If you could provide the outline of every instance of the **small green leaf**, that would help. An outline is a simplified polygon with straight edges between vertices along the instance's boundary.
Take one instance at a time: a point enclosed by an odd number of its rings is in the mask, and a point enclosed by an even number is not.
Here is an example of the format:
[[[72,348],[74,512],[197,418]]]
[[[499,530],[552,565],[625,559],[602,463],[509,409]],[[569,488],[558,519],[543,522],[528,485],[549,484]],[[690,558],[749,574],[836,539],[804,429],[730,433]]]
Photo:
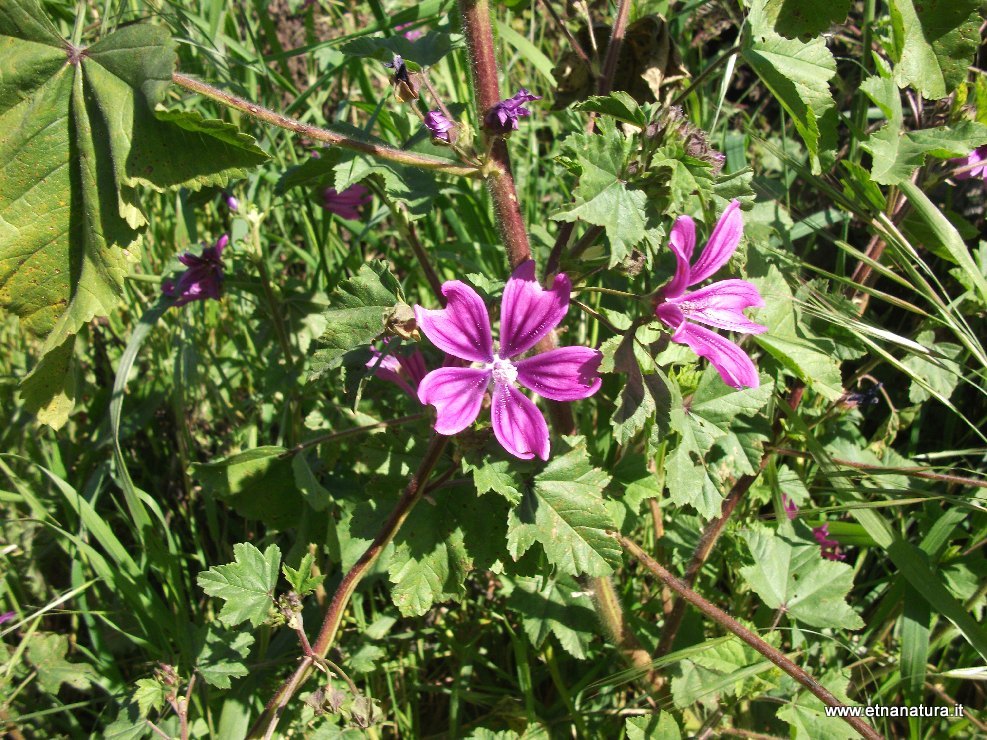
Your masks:
[[[424,67],[433,66],[452,51],[463,46],[463,39],[461,35],[438,31],[429,31],[419,38],[412,41],[399,34],[383,37],[372,37],[366,36],[358,38],[343,45],[340,50],[350,56],[375,59],[389,63],[394,55],[399,55],[407,61],[411,61]]]
[[[207,683],[221,689],[230,689],[230,678],[247,676],[249,672],[244,661],[247,657],[254,642],[254,636],[246,632],[238,632],[231,636],[229,632],[217,629],[211,624],[202,636],[196,664],[197,671]]]
[[[796,307],[794,297],[784,277],[776,267],[772,266],[766,278],[753,279],[765,301],[766,307],[758,310],[751,316],[754,320],[767,326],[768,332],[753,337],[755,341],[788,370],[829,401],[839,400],[843,394],[842,378],[835,344],[830,338],[814,335],[807,321],[802,321]]]
[[[285,455],[287,449],[277,446],[262,446],[234,454],[226,458],[206,463],[193,463],[190,468],[190,475],[200,482],[206,495],[225,501],[243,516],[262,521],[273,529],[282,530],[296,524],[304,509],[303,499],[296,484],[291,458]]]
[[[615,525],[605,506],[602,494],[611,477],[591,465],[583,437],[564,437],[565,452],[555,456],[534,480],[534,485],[525,491],[521,504],[510,512],[508,520],[508,549],[516,561],[536,542],[541,544],[550,562],[562,572],[574,575],[585,574],[595,576],[608,575],[621,561],[622,549],[608,533]]]
[[[330,298],[331,307],[325,314],[327,328],[318,341],[323,347],[315,352],[312,358],[312,371],[310,379],[320,378],[328,371],[337,367],[346,353],[361,346],[367,346],[385,332],[396,312],[409,307],[403,302],[400,287],[384,262],[375,261],[362,265],[355,276],[342,282],[333,292]]]
[[[929,349],[930,354],[926,356],[916,354],[903,361],[903,365],[924,381],[922,385],[913,380],[909,387],[909,399],[912,403],[919,404],[933,397],[928,388],[947,399],[951,396],[962,376],[962,367],[958,361],[963,353],[963,348],[956,344],[936,341],[934,332],[926,331],[919,334],[915,341]]]
[[[286,563],[282,565],[282,571],[286,579],[293,589],[299,596],[303,596],[314,591],[323,581],[325,577],[324,575],[315,576],[311,575],[311,571],[314,561],[314,557],[311,552],[307,552],[303,557],[298,569],[291,568]]]
[[[66,684],[79,691],[87,690],[98,676],[94,668],[87,663],[67,661],[66,656],[68,649],[68,635],[37,632],[31,636],[27,646],[27,658],[37,671],[37,680],[42,690],[48,694],[57,694],[62,684]]]
[[[834,24],[838,24],[845,20],[850,8],[850,0],[829,0],[825,2],[800,0],[765,0],[765,15],[771,22],[774,30],[779,34],[788,38],[816,36],[827,30]]]
[[[132,698],[137,704],[142,717],[148,717],[151,711],[159,711],[167,702],[169,694],[173,692],[175,688],[166,685],[156,678],[143,678],[136,681],[137,687]]]
[[[464,470],[472,472],[477,493],[481,494],[492,491],[502,495],[514,506],[521,501],[524,481],[520,468],[516,460],[509,460],[495,452],[491,453],[484,449],[466,452],[463,457]]]
[[[843,718],[827,716],[823,703],[809,691],[804,690],[799,692],[791,704],[784,707],[777,712],[777,717],[790,724],[794,731],[794,740],[853,740],[859,736]],[[832,671],[820,677],[820,683],[843,703],[849,705],[857,704],[848,698],[847,691],[849,683],[848,679]]]
[[[865,623],[846,602],[846,598],[853,585],[853,570],[849,565],[823,558],[820,548],[808,528],[800,524],[795,528],[790,522],[783,522],[776,533],[766,528],[757,528],[744,535],[754,564],[739,569],[742,576],[769,608],[782,610],[791,618],[815,627],[835,627],[845,629],[859,629]]]
[[[587,658],[587,648],[597,630],[598,621],[590,599],[584,588],[571,576],[561,574],[554,577],[541,575],[530,578],[518,577],[507,603],[509,607],[521,615],[524,629],[534,649],[540,649],[550,634],[554,634],[563,648],[578,660]]]
[[[681,731],[674,717],[669,713],[660,711],[656,714],[634,717],[628,717],[625,721],[625,732],[628,740],[681,740]]]
[[[270,545],[263,553],[251,543],[239,543],[234,546],[234,563],[215,566],[197,576],[197,584],[209,595],[221,598],[225,602],[218,617],[228,626],[233,627],[248,619],[255,628],[265,622],[274,603],[274,591],[278,578],[281,553],[277,545]]]
[[[345,151],[338,154],[340,162],[334,168],[335,179],[334,188],[339,192],[343,192],[354,184],[369,178],[375,178],[380,180],[389,199],[398,204],[412,221],[419,219],[433,212],[440,194],[440,184],[435,174],[431,171],[376,159],[350,151]],[[449,159],[449,165],[456,165],[455,161]]]
[[[890,0],[890,13],[895,40],[900,55],[894,69],[894,79],[900,87],[912,86],[925,98],[937,100],[946,96],[967,78],[969,66],[979,45],[980,0]]]
[[[592,96],[587,99],[576,104],[572,107],[576,110],[608,115],[642,129],[648,125],[648,117],[637,102],[627,92],[617,91],[605,96]]]

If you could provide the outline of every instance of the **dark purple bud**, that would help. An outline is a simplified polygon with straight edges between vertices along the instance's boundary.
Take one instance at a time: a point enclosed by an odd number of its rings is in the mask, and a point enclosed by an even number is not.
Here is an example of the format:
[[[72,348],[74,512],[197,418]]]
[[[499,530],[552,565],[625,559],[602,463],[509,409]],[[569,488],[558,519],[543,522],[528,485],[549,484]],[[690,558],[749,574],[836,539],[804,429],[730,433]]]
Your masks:
[[[451,143],[455,135],[455,124],[439,110],[435,110],[428,113],[424,116],[424,123],[431,133],[433,139],[449,143]]]
[[[528,116],[532,113],[524,107],[524,103],[542,99],[541,96],[531,95],[526,89],[522,88],[513,97],[500,101],[488,110],[484,118],[484,127],[494,133],[506,134],[518,129],[518,118]]]
[[[204,248],[199,256],[187,251],[177,259],[188,268],[178,278],[177,283],[171,280],[165,280],[162,284],[162,294],[175,298],[174,307],[180,307],[192,301],[221,298],[223,275],[222,253],[229,241],[229,236],[224,234],[217,241],[215,245]]]

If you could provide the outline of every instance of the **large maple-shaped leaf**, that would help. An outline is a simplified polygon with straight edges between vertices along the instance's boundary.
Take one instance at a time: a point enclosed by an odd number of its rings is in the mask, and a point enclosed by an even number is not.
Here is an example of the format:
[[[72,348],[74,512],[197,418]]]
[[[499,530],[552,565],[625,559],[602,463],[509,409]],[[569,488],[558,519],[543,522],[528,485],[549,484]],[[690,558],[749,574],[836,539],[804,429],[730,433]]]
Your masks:
[[[845,601],[853,585],[853,570],[849,565],[824,559],[818,544],[807,527],[783,522],[776,533],[764,528],[752,530],[745,537],[754,564],[740,568],[741,575],[770,608],[782,610],[795,620],[817,627],[833,627],[858,630],[864,622]]]
[[[591,465],[582,437],[566,437],[567,452],[558,455],[534,478],[533,485],[525,491],[521,504],[510,512],[508,520],[508,548],[513,558],[518,559],[536,542],[541,544],[549,561],[561,572],[575,575],[584,574],[600,576],[609,574],[621,560],[621,548],[607,532],[616,527],[606,508],[602,494],[611,479],[607,474]]]
[[[271,544],[263,552],[250,543],[239,543],[234,545],[234,563],[216,566],[198,574],[197,583],[208,595],[221,598],[225,601],[218,618],[228,626],[235,626],[248,619],[255,628],[264,622],[274,604],[274,590],[278,579],[281,556],[279,547]]]
[[[166,188],[218,185],[267,158],[249,139],[227,124],[204,120],[195,114],[155,112],[170,82],[175,62],[174,44],[166,30],[148,25],[132,25],[119,29],[88,48],[76,47],[61,37],[36,0],[9,0],[0,7],[0,163],[0,306],[19,316],[25,329],[46,341],[42,352],[61,346],[89,320],[109,314],[118,302],[124,278],[146,219],[139,205],[137,187]],[[35,399],[34,406],[44,405],[44,399]]]

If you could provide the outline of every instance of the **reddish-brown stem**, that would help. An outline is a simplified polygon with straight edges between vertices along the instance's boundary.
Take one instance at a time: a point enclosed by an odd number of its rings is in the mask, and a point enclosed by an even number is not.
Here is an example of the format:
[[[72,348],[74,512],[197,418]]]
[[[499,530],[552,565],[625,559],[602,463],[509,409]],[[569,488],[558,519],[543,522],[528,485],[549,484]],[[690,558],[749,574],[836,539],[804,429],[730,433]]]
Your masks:
[[[723,503],[719,517],[709,522],[704,529],[684,574],[683,582],[689,587],[693,587],[703,566],[716,545],[736,507],[757,479],[769,460],[767,452],[762,458],[760,466],[754,474],[746,474],[737,479]],[[664,655],[670,651],[682,622],[687,604],[679,599],[668,614],[657,649],[658,656]],[[805,386],[799,383],[792,388],[787,402],[793,410],[797,408],[804,394]],[[773,437],[777,439],[781,429],[781,417],[778,416],[773,426]]]
[[[515,267],[531,257],[530,247],[513,177],[509,153],[505,139],[501,135],[487,134],[493,137],[490,141],[489,154],[491,173],[487,180],[496,216],[511,267]],[[482,123],[484,116],[500,99],[497,66],[488,0],[459,0],[463,29],[467,41],[478,119]]]
[[[638,545],[619,533],[612,533],[625,550],[636,558],[663,583],[676,593],[680,599],[692,605],[704,615],[749,645],[803,686],[827,706],[840,707],[845,706],[814,678],[783,653],[763,640],[756,634],[693,590],[652,558]],[[843,716],[844,720],[866,739],[879,740],[883,737],[859,717]]]
[[[409,152],[348,137],[333,131],[306,124],[234,95],[201,81],[176,72],[172,76],[172,81],[183,88],[210,98],[228,107],[233,108],[261,121],[298,133],[308,138],[364,153],[376,158],[453,175],[479,178],[481,174],[477,167],[464,166],[443,158]]]
[[[441,435],[434,435],[430,441],[420,465],[409,481],[400,499],[373,541],[360,558],[346,574],[334,593],[315,644],[310,648],[310,654],[305,656],[292,676],[279,688],[249,732],[248,738],[271,737],[287,704],[309,674],[315,661],[324,659],[332,645],[339,628],[348,603],[357,586],[395,535],[423,494],[428,478],[443,453],[449,438]]]
[[[601,76],[598,83],[598,95],[607,95],[611,92],[613,84],[620,52],[624,41],[631,4],[630,0],[619,0],[617,15],[614,22],[608,43]]]

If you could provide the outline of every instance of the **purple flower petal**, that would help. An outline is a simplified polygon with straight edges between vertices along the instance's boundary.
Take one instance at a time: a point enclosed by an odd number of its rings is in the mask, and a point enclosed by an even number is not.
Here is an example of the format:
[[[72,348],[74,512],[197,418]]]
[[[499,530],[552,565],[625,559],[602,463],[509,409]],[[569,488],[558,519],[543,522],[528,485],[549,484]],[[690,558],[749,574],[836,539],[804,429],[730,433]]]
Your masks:
[[[548,428],[544,417],[532,401],[515,388],[507,384],[497,383],[494,388],[491,406],[491,413],[494,435],[507,452],[521,459],[530,459],[536,456],[547,461],[549,453],[549,437]]]
[[[976,148],[966,157],[951,160],[951,163],[957,166],[961,171],[954,173],[954,179],[963,180],[975,178],[982,178],[987,182],[987,145]]]
[[[602,353],[589,347],[571,346],[559,348],[522,360],[516,364],[519,382],[541,396],[556,401],[572,401],[586,398],[592,395],[600,388],[601,382],[597,371],[602,360]]]
[[[477,368],[462,368],[446,367],[429,372],[418,386],[418,397],[422,404],[435,406],[437,413],[435,431],[444,435],[455,435],[474,422],[480,411],[485,393],[493,374],[488,370]]]
[[[764,301],[754,285],[746,281],[738,279],[730,279],[716,282],[698,290],[684,294],[667,305],[677,306],[688,320],[724,329],[743,333],[760,334],[767,331],[767,327],[751,321],[744,316],[742,312],[746,308],[764,306]]]
[[[513,357],[530,349],[560,323],[567,312],[571,285],[565,273],[557,275],[550,291],[545,291],[535,278],[535,263],[528,259],[516,268],[507,282],[502,299],[500,339],[500,356],[506,358]]]
[[[696,237],[694,220],[688,216],[680,216],[676,221],[672,229],[669,242],[669,246],[675,255],[677,262],[674,278],[662,289],[662,295],[665,299],[677,297],[683,293],[688,286],[692,284],[690,280],[691,271],[690,264],[694,250]]]
[[[371,201],[372,197],[365,186],[355,184],[340,193],[333,188],[329,187],[324,189],[322,194],[323,208],[328,211],[348,220],[358,220],[360,216],[360,208]]]
[[[415,305],[415,315],[419,327],[432,342],[443,351],[465,360],[488,363],[493,360],[493,346],[488,312],[481,298],[471,287],[460,281],[446,281],[442,287],[442,293],[447,299],[446,309],[428,310]]]
[[[721,216],[702,253],[696,262],[692,266],[688,285],[694,285],[713,275],[729,260],[739,244],[743,229],[742,217],[739,208],[741,203],[735,198]]]
[[[698,355],[709,360],[719,373],[726,384],[734,388],[749,387],[755,388],[759,386],[759,379],[756,368],[749,357],[739,346],[710,330],[687,321],[680,325],[672,337],[673,341],[687,345]]]
[[[0,614],[0,625],[15,618],[16,614],[13,610]]]
[[[408,380],[401,359],[394,355],[386,355],[382,357],[380,352],[376,348],[370,347],[372,357],[367,361],[366,366],[377,377],[395,384],[417,400],[417,387],[421,378],[414,379],[414,386]]]

